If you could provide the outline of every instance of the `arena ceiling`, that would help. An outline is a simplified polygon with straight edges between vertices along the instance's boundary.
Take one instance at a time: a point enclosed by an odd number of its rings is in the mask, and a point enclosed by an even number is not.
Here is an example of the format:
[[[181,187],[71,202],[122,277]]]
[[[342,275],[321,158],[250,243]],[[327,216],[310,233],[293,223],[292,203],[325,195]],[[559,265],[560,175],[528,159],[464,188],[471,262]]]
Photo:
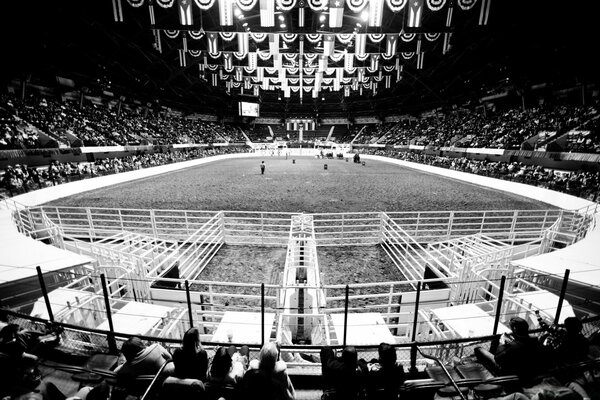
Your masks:
[[[67,0],[40,2],[9,2],[3,13],[3,47],[9,61],[3,79],[64,76],[93,91],[103,90],[127,98],[175,105],[191,110],[236,114],[236,101],[240,95],[256,96],[262,104],[262,114],[280,117],[287,115],[352,116],[409,113],[439,107],[450,106],[508,90],[523,92],[538,84],[556,82],[572,84],[597,80],[598,63],[593,55],[594,23],[589,1],[573,1],[558,3],[544,1],[490,0],[112,0],[84,1]]]

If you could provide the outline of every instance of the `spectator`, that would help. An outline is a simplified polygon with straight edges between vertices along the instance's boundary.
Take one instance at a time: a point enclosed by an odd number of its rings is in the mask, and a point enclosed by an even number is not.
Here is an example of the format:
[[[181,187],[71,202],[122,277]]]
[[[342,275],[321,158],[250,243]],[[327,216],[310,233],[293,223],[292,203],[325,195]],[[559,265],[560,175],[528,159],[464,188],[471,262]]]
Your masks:
[[[287,373],[287,367],[284,361],[279,360],[280,352],[276,342],[269,342],[262,347],[259,354],[259,360],[252,360],[243,381],[243,390],[245,398],[252,400],[295,400],[295,390]]]
[[[149,346],[145,346],[141,339],[137,337],[132,337],[123,343],[121,350],[122,354],[126,361],[116,368],[117,380],[122,386],[130,386],[138,376],[145,375],[154,375],[159,371],[163,364],[171,359],[170,353],[159,344],[153,344]]]
[[[174,351],[173,358],[175,370],[175,377],[183,379],[190,378],[205,381],[207,376],[208,362],[207,352],[202,347],[198,329],[194,327],[187,330],[183,336],[182,347]]]
[[[536,339],[529,336],[529,326],[526,320],[519,317],[513,317],[510,321],[511,335],[503,334],[499,342],[493,342],[489,352],[479,347],[475,349],[476,356],[483,364],[500,374],[505,375],[518,375],[524,383],[529,383],[533,382],[535,378],[547,368],[547,359],[546,354],[540,342]]]
[[[357,398],[362,388],[362,374],[358,366],[358,362],[356,349],[351,346],[346,347],[342,352],[341,358],[336,356],[334,351],[331,347],[327,346],[322,348],[320,353],[322,366],[322,374],[326,391],[332,399],[353,399]]]
[[[397,362],[396,349],[387,343],[381,343],[378,348],[379,359],[373,359],[368,362],[363,359],[359,359],[359,366],[363,374],[366,375],[366,383],[367,395],[385,399],[392,399],[397,398],[400,387],[404,381],[404,370],[402,365]],[[383,396],[377,396],[378,392],[382,392]]]
[[[221,346],[216,351],[211,364],[208,377],[208,381],[217,384],[235,386],[241,382],[247,367],[247,360],[248,350],[247,346],[242,347],[241,351],[239,353],[235,347],[236,346],[231,346],[229,349]]]

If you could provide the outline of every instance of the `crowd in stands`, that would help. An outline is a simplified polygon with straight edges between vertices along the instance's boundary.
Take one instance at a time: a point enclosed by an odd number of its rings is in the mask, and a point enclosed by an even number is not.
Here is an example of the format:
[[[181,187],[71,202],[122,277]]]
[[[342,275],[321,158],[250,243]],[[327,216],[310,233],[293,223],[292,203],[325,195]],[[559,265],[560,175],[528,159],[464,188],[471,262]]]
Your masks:
[[[283,356],[288,350],[283,351],[277,342],[266,342],[252,360],[248,346],[222,345],[207,351],[201,343],[199,329],[194,326],[185,332],[181,345],[172,352],[158,343],[149,344],[134,335],[122,343],[119,356],[107,372],[106,379],[93,373],[78,375],[81,384],[75,393],[63,393],[53,382],[42,377],[39,369],[40,359],[51,358],[51,350],[61,342],[62,328],[50,324],[44,332],[24,329],[15,324],[2,321],[0,325],[1,394],[3,399],[63,400],[68,399],[93,400],[124,399],[129,395],[138,396],[147,390],[149,382],[141,378],[159,379],[154,399],[184,399],[189,398],[271,400],[294,400],[297,396]],[[576,317],[567,317],[562,325],[545,326],[540,335],[532,336],[527,320],[514,316],[510,321],[511,332],[495,336],[489,344],[482,343],[470,354],[465,354],[460,363],[469,374],[481,374],[480,378],[465,376],[466,380],[496,382],[463,386],[466,394],[472,389],[478,399],[517,400],[542,400],[539,394],[552,390],[563,393],[565,399],[589,399],[599,386],[585,371],[594,371],[600,355],[600,338],[597,331],[587,337],[582,334],[583,323]],[[412,387],[404,385],[407,378],[419,379],[420,374],[409,373],[397,359],[397,349],[391,344],[381,343],[374,358],[369,359],[359,358],[359,353],[353,345],[338,349],[327,346],[321,348],[319,356],[312,356],[311,362],[320,366],[322,381],[322,400],[396,399],[407,389],[407,398],[423,398],[424,393],[410,397]],[[437,399],[455,390],[451,385],[437,386]],[[505,385],[499,384],[495,377],[505,377]],[[433,367],[425,367],[424,373],[434,377],[429,372]],[[27,392],[30,397],[18,397]]]
[[[532,165],[527,165],[517,162],[493,162],[485,160],[476,160],[464,157],[456,158],[442,156],[428,155],[416,152],[406,152],[368,148],[359,150],[364,154],[370,154],[383,156],[465,172],[502,179],[515,181],[531,185],[544,187],[549,189],[563,192],[596,201],[600,198],[600,172],[585,171],[581,170],[568,173],[559,173],[554,170]]]
[[[12,149],[69,146],[75,147],[94,146],[156,144],[207,143],[225,142],[244,143],[246,140],[238,127],[203,121],[165,112],[155,112],[150,109],[131,109],[125,106],[119,107],[113,102],[111,106],[86,102],[80,108],[78,102],[66,99],[62,101],[46,97],[29,96],[22,100],[14,96],[4,95],[0,98],[0,149]],[[43,135],[46,139],[42,145],[39,135]]]
[[[597,152],[600,148],[598,137],[598,109],[597,105],[589,106],[558,105],[554,106],[541,106],[525,110],[516,108],[506,110],[460,109],[443,112],[433,112],[418,118],[405,119],[395,124],[387,123],[367,125],[355,142],[360,144],[375,143],[399,145],[416,145],[440,147],[484,148],[520,149],[524,141],[544,132],[539,138],[540,142],[548,136],[556,138],[571,129],[591,130],[591,134],[581,140],[578,145],[564,150],[592,152]]]
[[[23,164],[9,165],[0,177],[0,190],[5,189],[11,196],[18,194],[71,181],[151,167],[178,162],[206,157],[219,154],[237,153],[249,151],[251,148],[241,147],[228,147],[223,146],[207,149],[182,149],[178,151],[134,155],[120,158],[107,158],[93,162],[69,163],[64,163],[54,160],[46,167],[33,168]]]

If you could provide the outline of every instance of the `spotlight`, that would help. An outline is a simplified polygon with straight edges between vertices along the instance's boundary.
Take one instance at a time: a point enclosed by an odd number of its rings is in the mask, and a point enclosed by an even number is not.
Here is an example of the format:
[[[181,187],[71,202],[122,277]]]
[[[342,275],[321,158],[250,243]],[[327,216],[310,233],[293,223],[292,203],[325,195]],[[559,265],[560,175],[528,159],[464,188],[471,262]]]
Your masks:
[[[279,15],[278,17],[280,21],[284,21],[285,19],[283,15]]]
[[[238,17],[242,14],[240,10],[241,9],[236,8],[234,12],[234,14],[237,18]]]
[[[281,29],[286,28],[286,24],[285,23],[281,23],[283,24],[280,24],[280,28],[283,28]]]
[[[321,14],[319,18],[320,23],[321,22],[324,22],[326,18],[327,17],[323,14]]]
[[[247,21],[246,23],[245,21],[242,25],[243,27],[247,27],[248,25]]]
[[[362,27],[363,26],[359,23],[356,24],[358,28]]]

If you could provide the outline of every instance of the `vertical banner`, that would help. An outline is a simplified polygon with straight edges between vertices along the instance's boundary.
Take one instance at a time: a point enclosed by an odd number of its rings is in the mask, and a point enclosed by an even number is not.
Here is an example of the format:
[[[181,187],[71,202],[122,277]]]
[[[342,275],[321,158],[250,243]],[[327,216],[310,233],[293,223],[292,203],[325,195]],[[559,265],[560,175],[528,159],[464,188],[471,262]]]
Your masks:
[[[382,19],[383,9],[384,0],[370,0],[369,2],[368,23],[369,27],[380,27],[382,23]]]
[[[192,5],[191,0],[178,0],[178,7],[180,24],[186,26],[193,25],[192,9]]]
[[[345,0],[329,0],[329,28],[341,28],[343,22],[344,8]]]
[[[249,44],[249,33],[245,32],[240,32],[237,34],[238,44],[238,53],[243,56],[247,56],[245,55],[248,54]]]
[[[273,27],[275,18],[274,14],[275,12],[275,0],[260,0],[260,23],[262,27]]]
[[[361,57],[365,55],[366,38],[367,34],[356,34],[355,37],[355,52],[356,56]]]
[[[425,0],[409,0],[409,6],[408,19],[407,26],[411,28],[419,28],[421,27],[423,7],[424,7],[423,2]]]
[[[385,55],[388,57],[391,57],[396,54],[396,51],[398,39],[398,34],[390,34],[386,35],[386,51]]]
[[[218,0],[219,11],[220,25],[223,26],[233,26],[233,0]]]

